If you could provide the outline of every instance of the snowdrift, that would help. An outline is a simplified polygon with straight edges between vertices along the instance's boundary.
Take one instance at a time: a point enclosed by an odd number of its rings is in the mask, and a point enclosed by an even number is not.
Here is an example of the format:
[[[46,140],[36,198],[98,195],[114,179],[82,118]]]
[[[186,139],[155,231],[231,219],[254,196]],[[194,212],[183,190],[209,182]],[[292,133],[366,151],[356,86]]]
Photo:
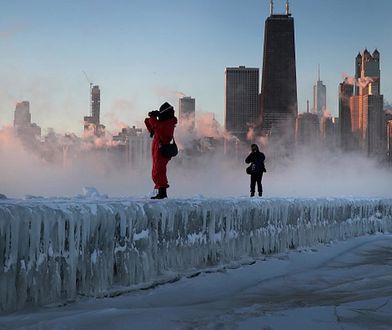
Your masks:
[[[225,199],[167,200],[161,201],[96,198],[8,200],[0,200],[0,310],[13,311],[29,305],[41,305],[66,302],[82,296],[100,296],[162,279],[194,272],[200,270],[251,258],[255,259],[267,254],[282,252],[288,249],[368,234],[392,231],[392,199],[253,199],[247,198]]]

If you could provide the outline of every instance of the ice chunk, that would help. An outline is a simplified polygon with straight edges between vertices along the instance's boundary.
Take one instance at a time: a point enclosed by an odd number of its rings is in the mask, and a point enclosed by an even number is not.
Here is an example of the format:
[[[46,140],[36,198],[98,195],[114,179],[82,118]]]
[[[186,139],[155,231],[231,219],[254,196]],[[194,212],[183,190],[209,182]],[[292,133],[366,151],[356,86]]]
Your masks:
[[[83,194],[78,196],[78,197],[83,198],[91,199],[108,198],[108,195],[106,194],[100,194],[96,188],[92,187],[84,187],[83,190]]]

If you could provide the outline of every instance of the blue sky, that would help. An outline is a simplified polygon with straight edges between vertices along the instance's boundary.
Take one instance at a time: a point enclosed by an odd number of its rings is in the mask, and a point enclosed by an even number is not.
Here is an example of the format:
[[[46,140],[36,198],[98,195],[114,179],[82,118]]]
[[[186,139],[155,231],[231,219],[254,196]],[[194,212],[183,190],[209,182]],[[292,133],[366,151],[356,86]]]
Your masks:
[[[132,125],[140,123],[146,112],[157,107],[165,100],[176,102],[176,91],[195,97],[198,111],[215,112],[219,121],[223,123],[224,67],[242,65],[261,68],[264,22],[269,13],[269,0],[169,0],[165,1],[153,0],[56,0],[12,0],[0,0],[0,126],[12,122],[15,103],[21,100],[30,100],[33,120],[43,128],[52,127],[59,131],[82,131],[82,117],[88,114],[89,98],[88,84],[82,70],[86,71],[92,81],[101,86],[102,108],[102,121],[112,127],[119,121]],[[381,53],[382,91],[386,100],[392,101],[392,51],[390,15],[392,11],[392,0],[291,0],[291,9],[295,22],[299,112],[305,111],[307,98],[312,102],[312,86],[317,76],[317,63],[321,64],[321,78],[327,86],[327,105],[333,115],[337,115],[337,87],[344,73],[353,75],[355,55],[366,47],[372,52],[376,46]],[[284,0],[275,0],[276,11],[284,11]]]

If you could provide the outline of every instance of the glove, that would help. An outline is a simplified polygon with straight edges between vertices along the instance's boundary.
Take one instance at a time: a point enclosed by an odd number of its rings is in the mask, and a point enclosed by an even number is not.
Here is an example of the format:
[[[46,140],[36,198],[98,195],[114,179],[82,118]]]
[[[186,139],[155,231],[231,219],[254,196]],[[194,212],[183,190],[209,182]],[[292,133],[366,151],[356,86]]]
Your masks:
[[[153,138],[154,134],[154,131],[151,131],[150,134],[150,138]]]
[[[148,113],[149,117],[158,117],[159,115],[159,111],[155,110],[156,111],[152,111]]]

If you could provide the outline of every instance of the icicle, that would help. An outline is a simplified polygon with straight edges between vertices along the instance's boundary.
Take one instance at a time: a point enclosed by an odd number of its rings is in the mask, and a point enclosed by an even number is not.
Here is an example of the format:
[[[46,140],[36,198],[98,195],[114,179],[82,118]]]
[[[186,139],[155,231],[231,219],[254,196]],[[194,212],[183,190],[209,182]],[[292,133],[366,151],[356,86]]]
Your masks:
[[[28,201],[0,200],[0,310],[9,311],[20,309],[28,304],[41,305],[76,298],[78,294],[97,296],[108,294],[113,287],[125,287],[148,282],[163,281],[172,278],[173,274],[187,274],[195,270],[238,262],[245,257],[260,258],[262,254],[283,252],[290,249],[367,234],[392,231],[392,200],[370,199],[256,199],[241,198],[214,200],[170,200],[161,202],[118,200],[114,201],[72,200],[67,202],[54,200]]]

